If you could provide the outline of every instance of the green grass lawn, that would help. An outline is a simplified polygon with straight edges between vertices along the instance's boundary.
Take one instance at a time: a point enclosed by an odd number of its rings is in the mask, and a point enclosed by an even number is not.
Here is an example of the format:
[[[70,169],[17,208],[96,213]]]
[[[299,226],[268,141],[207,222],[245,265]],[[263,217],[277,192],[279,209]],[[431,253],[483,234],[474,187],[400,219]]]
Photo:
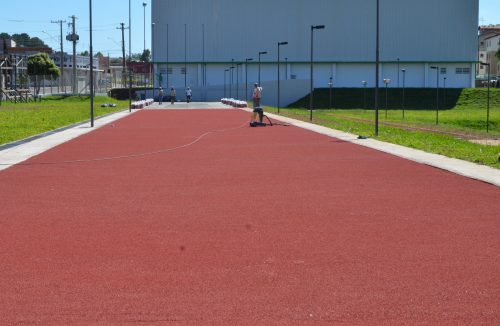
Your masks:
[[[41,102],[20,103],[16,104],[8,102],[2,102],[2,106],[0,106],[0,144],[7,143],[76,123],[85,121],[90,119],[90,100],[88,96],[80,97],[54,97],[43,97]],[[97,96],[94,100],[94,113],[95,117],[122,110],[128,107],[128,101],[120,101],[107,97]],[[116,107],[100,107],[104,103],[113,103],[117,105]]]
[[[475,144],[453,134],[464,134],[478,138],[500,138],[500,89],[491,89],[489,133],[486,133],[486,89],[474,89],[454,90],[453,101],[453,106],[439,111],[439,126],[435,125],[436,117],[435,107],[424,109],[420,102],[428,102],[429,98],[422,98],[419,102],[419,96],[433,96],[429,90],[414,90],[403,120],[402,111],[398,105],[388,106],[387,119],[385,115],[385,98],[381,97],[379,113],[379,135],[375,136],[374,120],[375,114],[373,110],[366,110],[355,106],[359,101],[360,90],[344,89],[341,96],[341,90],[337,90],[337,106],[332,109],[328,109],[329,103],[328,90],[323,89],[315,93],[315,106],[321,108],[314,111],[312,122],[358,135],[362,135],[388,142],[464,160],[499,168],[500,146],[492,146]],[[308,96],[284,109],[280,109],[280,114],[309,122],[309,111],[303,108],[308,107]],[[407,130],[408,127],[426,128],[435,131],[415,131]],[[277,113],[277,108],[266,107],[266,111]],[[401,127],[384,125],[385,122],[401,125]],[[392,97],[398,97],[398,90],[394,90]],[[442,134],[438,132],[446,132],[451,134]],[[393,98],[392,103],[398,102]],[[391,99],[391,93],[387,99]]]

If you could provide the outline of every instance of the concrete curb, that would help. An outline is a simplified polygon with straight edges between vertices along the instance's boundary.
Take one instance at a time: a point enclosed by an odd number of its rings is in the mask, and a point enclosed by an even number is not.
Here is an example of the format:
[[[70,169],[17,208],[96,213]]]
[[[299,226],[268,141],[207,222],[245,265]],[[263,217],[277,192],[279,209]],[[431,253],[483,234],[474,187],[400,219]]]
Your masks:
[[[339,139],[348,142],[387,153],[416,162],[448,171],[466,177],[492,184],[500,187],[500,170],[486,166],[448,157],[442,155],[424,152],[424,151],[410,148],[373,139],[358,139],[357,135],[347,133],[306,122],[285,117],[269,113],[264,113],[270,118],[301,128]],[[243,108],[242,110],[252,113],[252,109]]]

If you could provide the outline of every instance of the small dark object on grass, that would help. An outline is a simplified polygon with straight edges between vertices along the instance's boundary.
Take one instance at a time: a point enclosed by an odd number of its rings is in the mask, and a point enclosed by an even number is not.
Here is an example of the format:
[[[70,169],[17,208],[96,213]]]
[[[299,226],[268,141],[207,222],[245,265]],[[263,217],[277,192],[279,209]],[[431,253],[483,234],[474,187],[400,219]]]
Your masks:
[[[105,103],[100,106],[102,107],[116,107],[116,104],[112,103]]]
[[[369,139],[367,138],[369,137],[360,135],[356,138],[359,139]]]

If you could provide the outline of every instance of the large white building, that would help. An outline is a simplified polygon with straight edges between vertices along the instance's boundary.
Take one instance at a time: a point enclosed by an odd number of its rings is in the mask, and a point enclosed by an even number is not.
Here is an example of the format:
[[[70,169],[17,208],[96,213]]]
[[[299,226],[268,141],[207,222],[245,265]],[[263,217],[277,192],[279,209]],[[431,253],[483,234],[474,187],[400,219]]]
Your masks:
[[[331,76],[335,87],[363,87],[362,81],[367,81],[367,87],[375,87],[376,0],[366,0],[152,0],[152,20],[153,56],[156,86],[171,87],[182,88],[187,85],[202,93],[205,99],[222,97],[225,88],[226,95],[236,96],[236,84],[238,84],[238,97],[245,98],[245,80],[250,84],[258,80],[258,52],[268,52],[261,55],[260,76],[265,94],[275,93],[278,75],[278,42],[289,42],[280,47],[280,74],[284,104],[306,94],[310,79],[311,25],[325,25],[325,29],[314,30],[314,87],[327,87]],[[390,87],[402,87],[404,70],[405,87],[435,87],[437,74],[430,66],[439,66],[439,79],[446,77],[447,87],[474,87],[475,65],[478,59],[478,0],[380,0],[380,86],[384,79],[391,79]],[[267,100],[274,102],[271,95]],[[248,58],[254,59],[245,64]]]

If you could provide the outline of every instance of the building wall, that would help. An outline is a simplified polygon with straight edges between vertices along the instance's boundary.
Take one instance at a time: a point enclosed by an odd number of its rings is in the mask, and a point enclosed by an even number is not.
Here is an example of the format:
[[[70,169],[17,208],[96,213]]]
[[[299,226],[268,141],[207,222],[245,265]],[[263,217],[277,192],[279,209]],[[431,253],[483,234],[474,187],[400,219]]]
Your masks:
[[[165,69],[167,61],[174,72],[171,81],[184,86],[184,77],[176,75],[175,71],[184,66],[184,61],[189,62],[188,73],[189,84],[203,82],[201,62],[207,63],[207,85],[219,84],[223,78],[223,71],[231,65],[231,58],[241,62],[246,58],[257,60],[259,51],[268,51],[261,58],[261,81],[277,80],[277,42],[288,40],[289,44],[280,48],[280,60],[288,59],[289,74],[298,79],[306,79],[310,77],[310,25],[324,24],[326,29],[314,31],[315,87],[324,87],[332,75],[338,87],[362,87],[361,80],[367,80],[373,87],[375,75],[375,1],[363,0],[276,0],[272,1],[256,0],[252,1],[238,0],[152,0],[153,44],[153,59],[159,69]],[[417,87],[429,87],[429,65],[435,64],[446,65],[454,72],[456,68],[463,67],[471,69],[471,75],[467,77],[450,73],[448,79],[457,87],[471,87],[475,69],[473,62],[477,61],[477,46],[478,0],[423,0],[419,1],[401,0],[383,0],[380,9],[380,58],[383,63],[380,68],[382,80],[390,75],[397,78],[397,61],[399,57],[400,67],[407,66],[408,84]],[[249,65],[249,77],[256,81],[256,61]]]

